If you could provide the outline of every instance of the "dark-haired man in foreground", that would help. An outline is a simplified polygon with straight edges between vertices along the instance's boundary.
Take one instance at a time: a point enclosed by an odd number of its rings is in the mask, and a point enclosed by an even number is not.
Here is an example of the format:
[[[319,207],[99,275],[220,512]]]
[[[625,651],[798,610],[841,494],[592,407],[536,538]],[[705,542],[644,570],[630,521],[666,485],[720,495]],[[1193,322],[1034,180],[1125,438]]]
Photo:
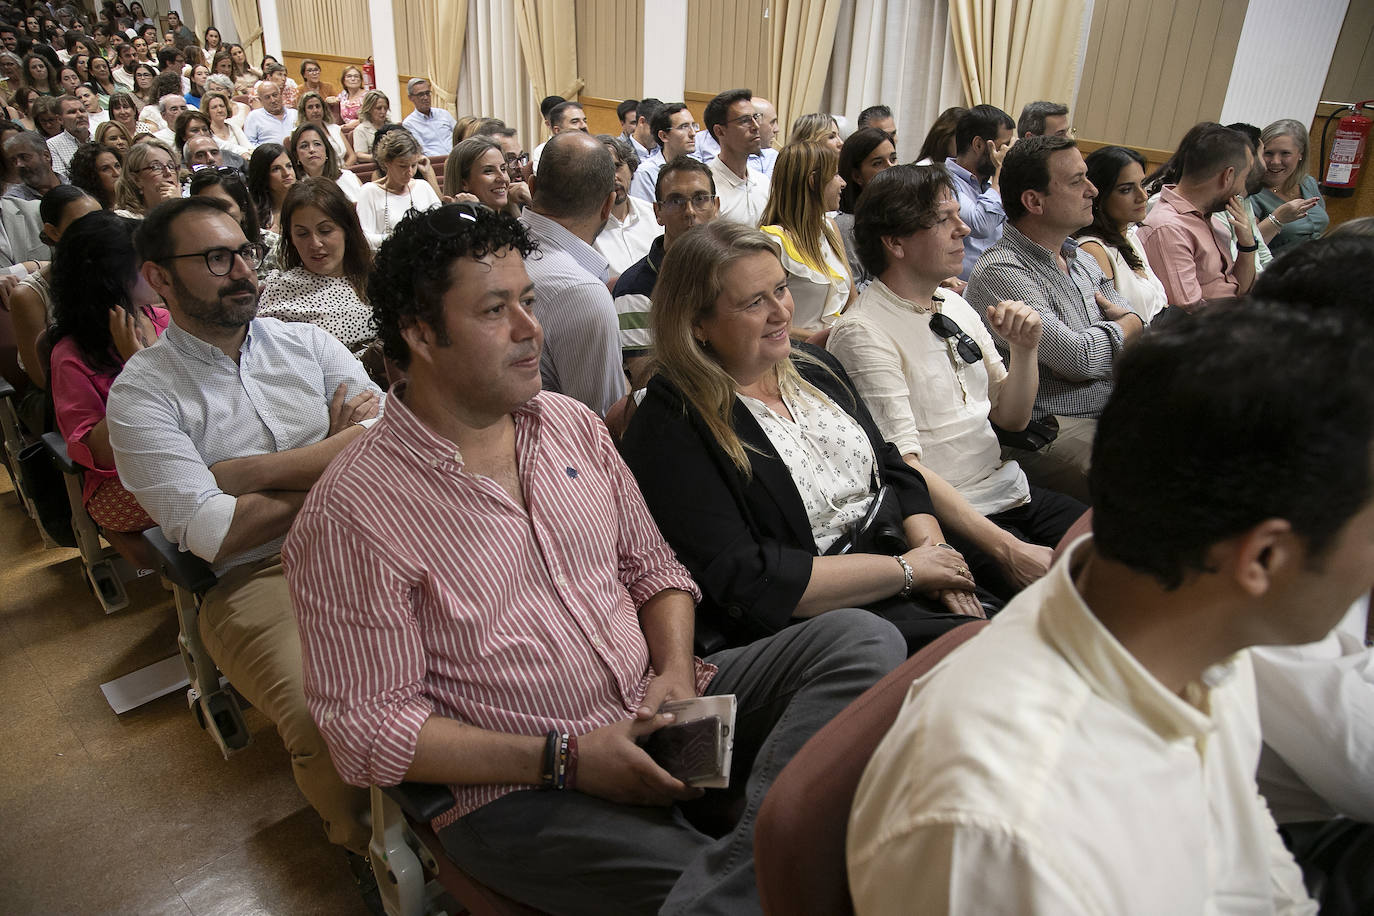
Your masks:
[[[1374,371],[1352,323],[1285,306],[1249,302],[1151,335],[1122,354],[1115,389],[1100,420],[1091,474],[1095,533],[1076,542],[1046,576],[1013,600],[984,633],[911,689],[901,713],[870,762],[856,796],[848,837],[849,872],[858,914],[963,912],[972,899],[983,914],[1196,913],[1316,913],[1254,782],[1260,737],[1250,646],[1306,643],[1323,637],[1374,582]]]
[[[692,656],[695,585],[662,537],[600,419],[573,399],[540,389],[541,330],[525,260],[532,244],[520,222],[482,208],[451,205],[404,219],[379,252],[368,290],[388,355],[408,372],[393,390],[383,420],[334,463],[307,500],[283,550],[306,658],[306,694],[345,781],[361,785],[409,780],[450,784],[458,803],[433,823],[449,855],[469,873],[504,894],[550,913],[759,913],[752,858],[754,818],[772,779],[808,737],[903,658],[904,645],[892,625],[862,610],[835,610],[748,646],[699,659]],[[699,803],[731,802],[740,819],[717,839],[686,822],[682,808],[702,794],[662,770],[634,741],[673,721],[658,709],[665,700],[734,693],[739,701],[731,788]]]

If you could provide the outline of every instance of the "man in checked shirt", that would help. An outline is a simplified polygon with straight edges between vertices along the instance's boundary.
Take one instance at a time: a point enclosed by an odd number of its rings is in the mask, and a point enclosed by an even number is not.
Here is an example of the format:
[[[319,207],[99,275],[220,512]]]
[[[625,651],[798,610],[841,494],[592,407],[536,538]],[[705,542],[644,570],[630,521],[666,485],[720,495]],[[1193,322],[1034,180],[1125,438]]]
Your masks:
[[[979,257],[972,270],[964,296],[981,316],[1001,300],[1020,300],[1041,314],[1043,330],[1038,353],[1040,380],[1032,420],[1058,426],[1058,437],[1037,449],[1004,447],[1003,458],[1016,460],[1033,484],[1091,502],[1086,483],[1096,422],[1111,392],[1114,361],[1124,345],[1142,332],[1144,324],[1091,257],[1081,256],[1071,233],[1092,223],[1092,202],[1098,191],[1087,178],[1086,164],[1073,139],[1054,136],[1030,137],[1012,146],[1002,164],[1001,195],[1008,222],[1001,239]],[[990,328],[1003,358],[1008,356],[1005,342]]]
[[[760,911],[752,859],[754,818],[772,779],[811,734],[904,658],[904,642],[891,624],[863,610],[834,610],[754,643],[699,659],[692,654],[696,586],[665,542],[600,418],[572,398],[540,390],[541,327],[532,312],[535,295],[523,260],[534,248],[518,220],[480,207],[456,204],[406,216],[379,252],[368,289],[388,355],[407,370],[407,380],[393,387],[384,417],[333,464],[308,497],[282,551],[301,630],[308,702],[345,781],[358,785],[409,780],[449,784],[457,804],[433,823],[449,855],[480,882],[545,912],[754,914]],[[673,721],[659,704],[702,694],[737,696],[731,788],[706,795],[667,774],[634,741]],[[683,814],[701,806],[741,813],[719,838],[697,829]],[[561,776],[544,765],[554,749],[570,763]]]

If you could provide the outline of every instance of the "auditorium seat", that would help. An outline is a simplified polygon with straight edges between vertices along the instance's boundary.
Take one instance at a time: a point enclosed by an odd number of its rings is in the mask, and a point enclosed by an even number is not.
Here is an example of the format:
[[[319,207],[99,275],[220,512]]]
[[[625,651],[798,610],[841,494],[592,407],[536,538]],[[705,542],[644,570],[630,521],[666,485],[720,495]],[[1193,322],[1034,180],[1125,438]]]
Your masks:
[[[988,621],[974,620],[948,632],[917,653],[850,704],[804,745],[776,778],[760,810],[755,830],[754,853],[758,885],[763,911],[770,916],[840,916],[853,913],[845,862],[847,824],[855,792],[867,763],[898,714],[912,682],[985,627]]]
[[[447,857],[438,838],[430,828],[429,822],[454,804],[453,796],[446,786],[420,783],[403,783],[398,786],[382,788],[374,785],[371,790],[373,831],[370,855],[387,916],[428,916],[439,909],[436,905],[442,893],[448,893],[473,916],[541,916],[541,911],[509,899],[467,875]]]

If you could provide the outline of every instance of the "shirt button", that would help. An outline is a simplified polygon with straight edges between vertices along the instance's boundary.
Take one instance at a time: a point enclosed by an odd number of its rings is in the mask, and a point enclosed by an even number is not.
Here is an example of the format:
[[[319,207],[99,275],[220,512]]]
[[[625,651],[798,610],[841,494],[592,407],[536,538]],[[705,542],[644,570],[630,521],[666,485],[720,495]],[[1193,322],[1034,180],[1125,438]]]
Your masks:
[[[557,585],[561,587],[566,587],[567,583],[566,578],[560,574],[555,577],[554,581]]]

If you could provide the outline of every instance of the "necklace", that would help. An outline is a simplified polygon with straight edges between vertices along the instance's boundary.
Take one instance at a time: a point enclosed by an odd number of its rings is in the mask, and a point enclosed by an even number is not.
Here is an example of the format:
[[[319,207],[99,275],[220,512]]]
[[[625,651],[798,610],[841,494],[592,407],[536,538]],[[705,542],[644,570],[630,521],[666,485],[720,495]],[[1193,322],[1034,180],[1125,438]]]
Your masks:
[[[383,197],[384,213],[384,231],[389,235],[393,228],[389,216],[389,199],[392,194],[385,184],[383,184],[384,198]],[[403,214],[413,208],[413,192],[408,183],[407,187],[408,195],[408,202],[406,210]]]

